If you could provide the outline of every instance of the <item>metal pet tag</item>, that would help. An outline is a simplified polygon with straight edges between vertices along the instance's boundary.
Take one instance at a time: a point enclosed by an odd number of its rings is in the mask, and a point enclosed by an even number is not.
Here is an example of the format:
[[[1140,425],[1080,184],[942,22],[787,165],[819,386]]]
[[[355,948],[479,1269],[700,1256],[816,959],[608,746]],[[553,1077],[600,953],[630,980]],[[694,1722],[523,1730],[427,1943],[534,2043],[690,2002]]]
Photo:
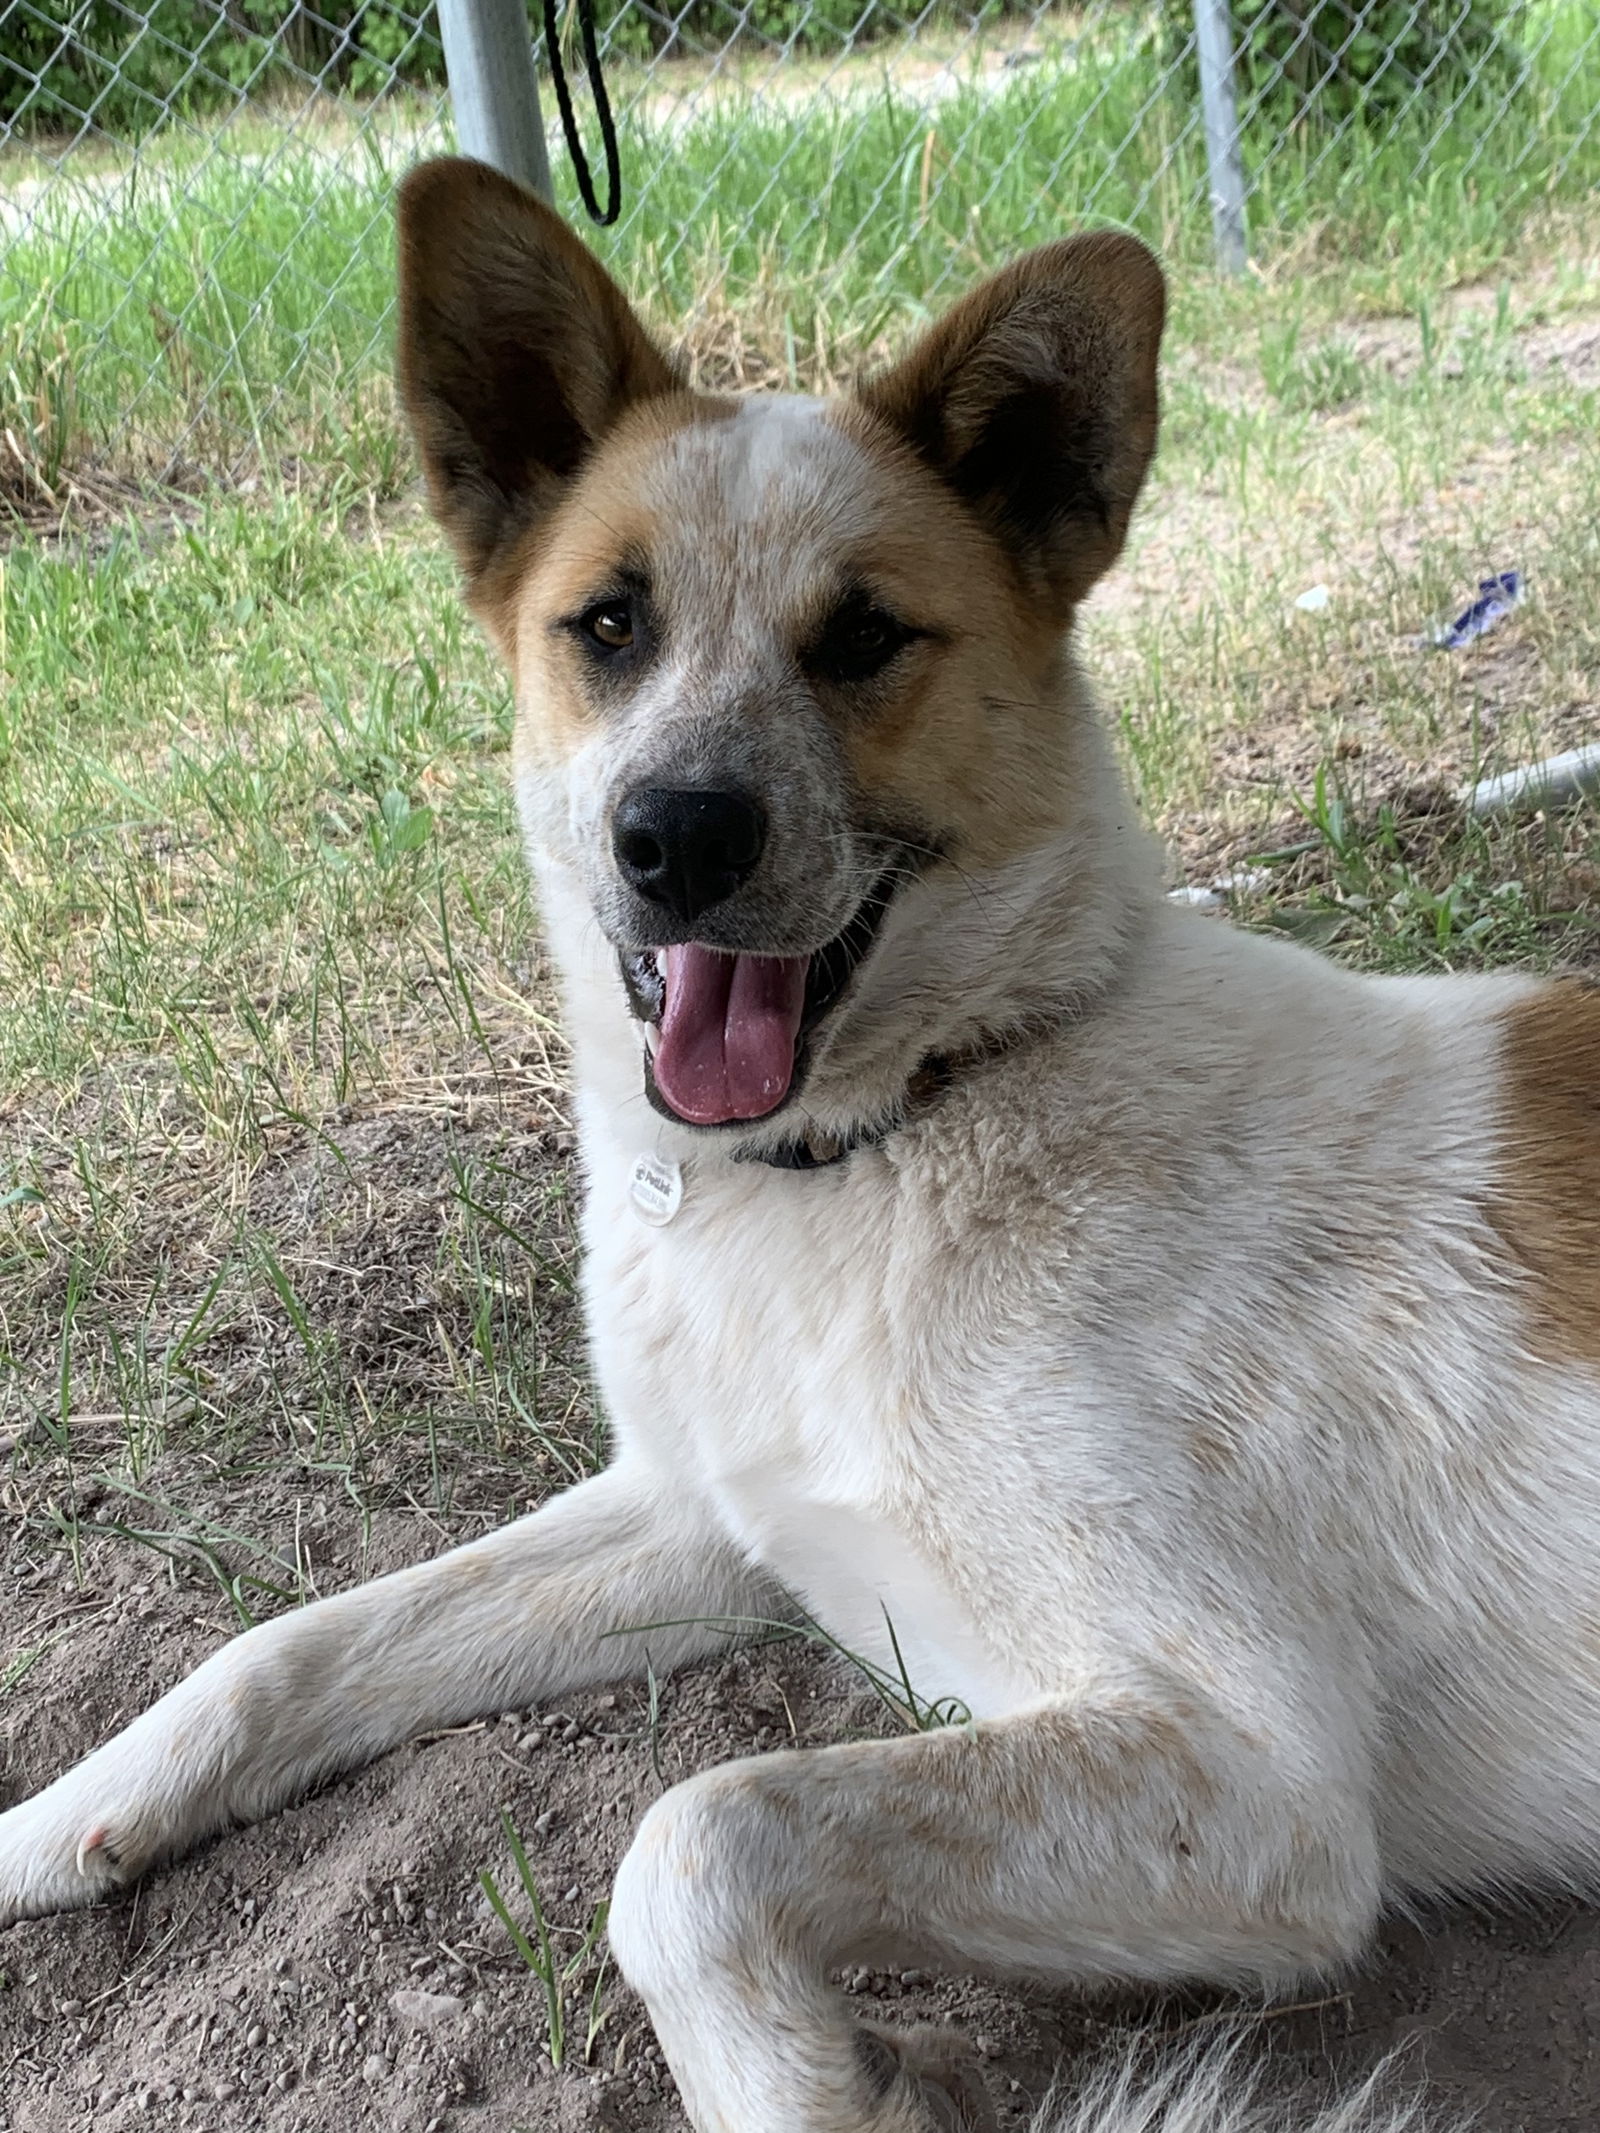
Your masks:
[[[641,1218],[654,1226],[663,1226],[671,1222],[680,1209],[683,1195],[682,1167],[675,1161],[642,1154],[635,1160],[630,1181],[630,1194]]]

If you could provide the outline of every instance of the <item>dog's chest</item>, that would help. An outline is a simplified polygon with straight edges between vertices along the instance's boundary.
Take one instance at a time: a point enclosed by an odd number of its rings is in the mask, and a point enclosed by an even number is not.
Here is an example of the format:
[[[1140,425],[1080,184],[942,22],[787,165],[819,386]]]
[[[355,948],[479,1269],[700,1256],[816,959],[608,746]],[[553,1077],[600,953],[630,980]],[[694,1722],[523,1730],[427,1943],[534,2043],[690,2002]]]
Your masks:
[[[908,1343],[898,1272],[906,1249],[895,1193],[884,1172],[794,1177],[763,1172],[702,1180],[686,1167],[681,1207],[661,1226],[642,1219],[621,1165],[592,1165],[586,1281],[595,1358],[608,1413],[622,1443],[646,1451],[657,1468],[707,1498],[736,1542],[796,1594],[818,1623],[848,1649],[898,1673],[900,1660],[925,1699],[958,1698],[976,1712],[1005,1701],[1005,1673],[979,1637],[944,1554],[925,1458],[926,1350]]]

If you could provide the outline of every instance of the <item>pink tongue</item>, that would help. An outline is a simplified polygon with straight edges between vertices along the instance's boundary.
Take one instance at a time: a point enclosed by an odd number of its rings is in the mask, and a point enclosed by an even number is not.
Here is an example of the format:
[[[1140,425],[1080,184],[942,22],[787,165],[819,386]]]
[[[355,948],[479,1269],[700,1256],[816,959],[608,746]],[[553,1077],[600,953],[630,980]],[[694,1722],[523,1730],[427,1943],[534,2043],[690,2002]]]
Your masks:
[[[792,1077],[809,957],[767,957],[729,954],[690,944],[666,949],[665,1003],[652,1070],[657,1088],[675,1113],[693,1124],[711,1124],[762,1117],[777,1107],[787,1094]]]

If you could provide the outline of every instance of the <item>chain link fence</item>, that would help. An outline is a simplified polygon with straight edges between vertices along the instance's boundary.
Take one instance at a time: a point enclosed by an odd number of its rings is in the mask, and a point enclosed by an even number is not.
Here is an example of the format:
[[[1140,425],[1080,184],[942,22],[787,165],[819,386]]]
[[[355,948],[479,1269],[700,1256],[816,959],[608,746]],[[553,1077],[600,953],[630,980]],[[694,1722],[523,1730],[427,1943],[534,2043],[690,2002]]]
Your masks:
[[[650,305],[739,367],[729,336],[755,335],[766,368],[809,380],[1011,249],[1088,216],[1128,223],[1185,261],[1268,264],[1298,247],[1384,242],[1385,217],[1410,213],[1440,188],[1486,218],[1520,215],[1600,183],[1600,9],[1582,0],[1231,0],[1171,0],[1083,0],[1080,5],[930,0],[597,0],[601,47],[618,116],[625,186],[623,213],[599,246]],[[400,169],[456,141],[436,12],[412,0],[0,0],[0,494],[53,497],[70,472],[91,467],[194,481],[301,452],[370,465],[393,430],[383,373],[391,294],[390,192]],[[549,138],[559,204],[573,207],[564,147]],[[543,81],[548,53],[530,16],[526,31]]]

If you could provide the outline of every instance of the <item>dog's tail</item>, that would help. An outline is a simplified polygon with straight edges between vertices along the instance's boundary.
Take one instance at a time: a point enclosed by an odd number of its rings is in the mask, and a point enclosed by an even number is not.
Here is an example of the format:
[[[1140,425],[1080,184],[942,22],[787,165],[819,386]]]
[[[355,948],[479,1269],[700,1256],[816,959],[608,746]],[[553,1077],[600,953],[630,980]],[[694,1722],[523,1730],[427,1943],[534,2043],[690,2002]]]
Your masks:
[[[1081,2083],[1076,2081],[1048,2101],[1033,2122],[1032,2133],[1469,2133],[1459,2118],[1450,2127],[1427,2113],[1420,2099],[1387,2062],[1341,2100],[1327,2106],[1299,2106],[1269,2097],[1260,2075],[1243,2066],[1236,2043],[1153,2063],[1147,2044],[1103,2062]]]

